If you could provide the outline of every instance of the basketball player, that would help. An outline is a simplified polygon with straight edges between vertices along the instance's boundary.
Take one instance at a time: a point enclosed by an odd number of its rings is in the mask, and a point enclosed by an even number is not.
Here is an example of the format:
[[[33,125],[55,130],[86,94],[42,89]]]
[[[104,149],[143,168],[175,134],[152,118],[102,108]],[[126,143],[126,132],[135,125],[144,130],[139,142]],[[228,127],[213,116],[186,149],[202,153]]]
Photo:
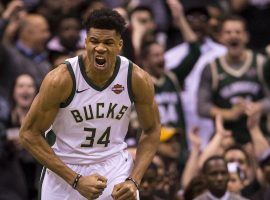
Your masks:
[[[147,73],[124,57],[118,56],[123,44],[121,37],[125,24],[124,19],[115,11],[107,9],[100,9],[92,12],[86,22],[87,36],[85,43],[87,55],[71,58],[49,73],[45,78],[20,131],[21,144],[42,164],[48,169],[43,170],[41,189],[41,200],[96,199],[138,199],[138,190],[140,182],[157,149],[159,143],[160,131],[159,113],[154,98],[154,88],[151,79]],[[127,146],[124,140],[128,128],[131,106],[134,103],[143,132],[140,139],[134,164],[132,158],[125,150]],[[41,136],[48,129],[48,133],[51,139],[53,132],[56,136],[51,148]]]

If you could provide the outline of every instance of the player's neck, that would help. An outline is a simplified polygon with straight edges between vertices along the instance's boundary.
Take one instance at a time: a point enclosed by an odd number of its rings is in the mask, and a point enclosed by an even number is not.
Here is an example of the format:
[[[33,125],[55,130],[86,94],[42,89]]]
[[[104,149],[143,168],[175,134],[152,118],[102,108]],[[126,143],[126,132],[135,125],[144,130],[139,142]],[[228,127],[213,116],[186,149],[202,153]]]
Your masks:
[[[90,66],[90,63],[86,56],[83,60],[85,68],[85,71],[87,76],[95,85],[99,87],[103,87],[111,77],[113,75],[115,67],[115,63],[109,68],[103,71],[98,71],[94,69],[94,68]]]

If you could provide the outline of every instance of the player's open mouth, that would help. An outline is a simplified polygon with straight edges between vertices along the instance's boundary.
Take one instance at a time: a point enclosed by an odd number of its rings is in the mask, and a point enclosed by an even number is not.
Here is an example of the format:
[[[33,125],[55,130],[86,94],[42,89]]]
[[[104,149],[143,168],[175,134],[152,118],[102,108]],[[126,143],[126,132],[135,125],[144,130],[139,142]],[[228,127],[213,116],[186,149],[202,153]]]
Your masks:
[[[95,63],[98,68],[103,68],[105,66],[106,60],[103,56],[96,56],[95,59]]]

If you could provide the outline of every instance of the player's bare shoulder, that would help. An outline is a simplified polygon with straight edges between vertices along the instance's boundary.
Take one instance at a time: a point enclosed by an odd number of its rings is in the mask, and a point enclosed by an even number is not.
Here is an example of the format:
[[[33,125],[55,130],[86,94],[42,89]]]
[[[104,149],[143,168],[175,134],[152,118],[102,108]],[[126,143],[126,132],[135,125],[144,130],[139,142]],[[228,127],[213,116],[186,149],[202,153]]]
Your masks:
[[[73,83],[71,75],[66,65],[67,64],[60,64],[58,67],[48,73],[44,79],[41,86],[40,91],[40,95],[44,96],[44,98],[53,96],[56,101],[60,101],[63,102],[68,98],[71,93],[73,85]]]
[[[71,81],[72,81],[72,79],[67,67],[66,64],[60,64],[60,65],[48,73],[45,79],[45,80],[47,79],[51,85],[52,86],[56,86],[60,87],[64,85],[65,85]]]
[[[135,101],[146,102],[151,102],[154,97],[154,87],[151,76],[145,71],[141,68],[135,64],[133,64],[132,79],[132,90],[134,95]]]

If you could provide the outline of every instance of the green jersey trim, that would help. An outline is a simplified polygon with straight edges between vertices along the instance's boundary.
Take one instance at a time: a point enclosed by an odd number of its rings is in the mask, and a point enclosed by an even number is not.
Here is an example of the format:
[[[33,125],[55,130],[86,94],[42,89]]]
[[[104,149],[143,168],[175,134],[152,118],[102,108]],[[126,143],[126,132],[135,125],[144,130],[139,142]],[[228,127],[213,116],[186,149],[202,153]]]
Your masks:
[[[76,84],[75,75],[71,65],[70,62],[66,61],[63,63],[65,63],[70,74],[72,78],[73,85],[72,87],[72,91],[70,95],[65,102],[64,102],[60,104],[60,108],[64,108],[68,106],[71,102],[75,94],[76,86]]]
[[[116,57],[116,61],[114,70],[113,74],[103,87],[99,87],[92,82],[88,77],[85,71],[85,67],[83,61],[82,56],[79,56],[79,64],[81,73],[84,79],[88,84],[91,87],[96,90],[101,92],[102,91],[108,87],[113,81],[117,75],[120,68],[121,60],[119,56]]]
[[[56,136],[53,130],[51,128],[51,130],[47,132],[46,137],[45,136],[47,143],[51,146],[53,146],[54,145],[56,140]]]
[[[45,167],[44,166],[41,173],[40,182],[39,180],[38,194],[38,200],[41,200],[42,188],[42,186],[44,179],[46,171],[47,168]]]
[[[132,104],[134,101],[134,96],[132,90],[132,77],[133,63],[130,61],[129,60],[128,73],[127,79],[128,93],[129,97],[131,101]]]

